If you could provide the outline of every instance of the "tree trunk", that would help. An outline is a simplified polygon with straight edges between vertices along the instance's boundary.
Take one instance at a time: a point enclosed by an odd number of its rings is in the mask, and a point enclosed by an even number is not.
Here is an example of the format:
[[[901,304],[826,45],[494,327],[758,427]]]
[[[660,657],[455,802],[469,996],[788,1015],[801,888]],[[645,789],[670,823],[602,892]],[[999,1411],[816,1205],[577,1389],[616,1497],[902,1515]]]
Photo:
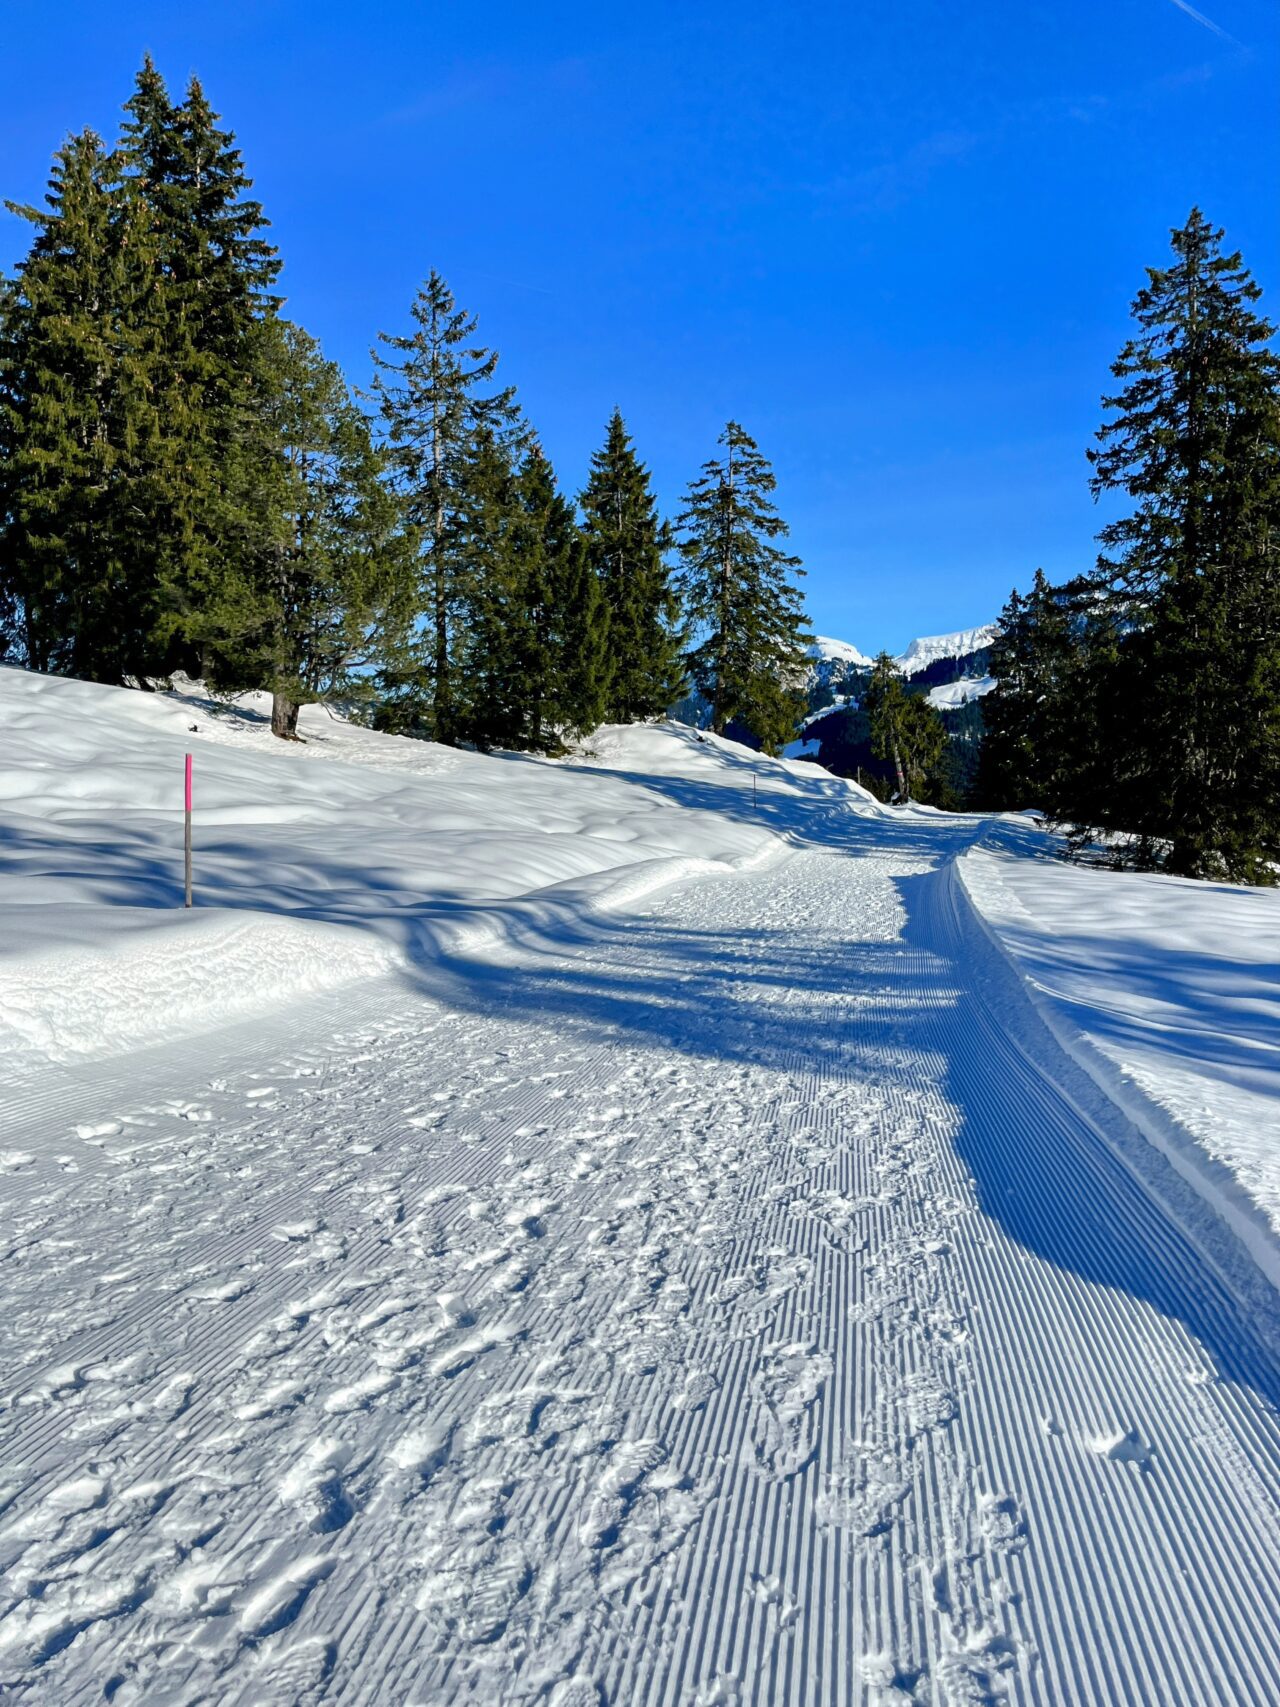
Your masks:
[[[273,735],[286,740],[298,740],[296,732],[300,709],[300,705],[283,693],[274,692],[272,703],[271,726]]]
[[[908,792],[897,741],[895,737],[892,741],[892,755],[896,774],[899,798],[903,801],[907,800]]]

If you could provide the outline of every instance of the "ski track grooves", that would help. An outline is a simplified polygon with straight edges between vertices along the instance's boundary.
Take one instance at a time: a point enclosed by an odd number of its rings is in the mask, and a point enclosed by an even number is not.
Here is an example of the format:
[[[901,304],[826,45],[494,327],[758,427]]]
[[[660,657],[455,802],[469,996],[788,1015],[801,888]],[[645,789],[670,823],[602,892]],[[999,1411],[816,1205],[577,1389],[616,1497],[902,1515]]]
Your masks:
[[[33,1158],[2,1177],[5,1383],[0,1429],[0,1694],[70,1704],[546,1703],[548,1707],[849,1707],[1274,1702],[1280,1667],[1280,1339],[1273,1296],[1233,1242],[1055,1044],[961,894],[952,866],[976,825],[822,815],[807,847],[769,869],[698,881],[567,946],[525,944],[513,964],[450,977],[434,1001],[390,986],[311,1004],[275,1024],[56,1077],[10,1101],[4,1140]]]

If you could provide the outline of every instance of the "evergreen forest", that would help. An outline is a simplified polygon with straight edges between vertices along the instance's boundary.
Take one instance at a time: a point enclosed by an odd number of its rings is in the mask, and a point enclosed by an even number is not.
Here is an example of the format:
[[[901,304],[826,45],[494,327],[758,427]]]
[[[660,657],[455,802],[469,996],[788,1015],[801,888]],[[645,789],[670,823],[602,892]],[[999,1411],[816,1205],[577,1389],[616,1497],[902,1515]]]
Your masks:
[[[326,700],[382,729],[473,748],[560,754],[600,725],[680,715],[775,754],[828,702],[822,761],[889,797],[992,810],[1037,808],[1092,857],[1192,877],[1271,883],[1280,863],[1280,368],[1251,272],[1198,208],[1172,234],[1171,253],[1138,290],[1089,462],[1093,494],[1105,508],[1097,561],[1056,586],[1040,573],[1007,600],[989,659],[994,691],[943,718],[885,654],[832,690],[813,688],[799,558],[789,550],[771,463],[743,425],[727,421],[674,516],[666,517],[621,409],[613,410],[579,491],[565,488],[478,320],[431,269],[397,327],[377,331],[371,372],[355,383],[284,310],[278,253],[236,141],[194,78],[179,99],[147,58],[110,143],[87,129],[56,150],[43,206],[5,205],[30,228],[28,252],[0,285],[0,663],[150,691],[184,672],[217,694],[270,693],[274,733],[296,740],[301,707]]]

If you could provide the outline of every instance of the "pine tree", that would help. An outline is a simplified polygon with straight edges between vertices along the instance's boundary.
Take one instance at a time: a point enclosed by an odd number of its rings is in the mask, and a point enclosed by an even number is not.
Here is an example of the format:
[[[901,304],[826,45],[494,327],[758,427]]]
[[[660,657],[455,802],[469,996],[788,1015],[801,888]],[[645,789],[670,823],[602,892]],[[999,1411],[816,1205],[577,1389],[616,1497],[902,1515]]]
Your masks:
[[[5,288],[0,330],[0,578],[9,633],[7,650],[35,669],[117,682],[145,667],[157,588],[132,562],[129,517],[138,445],[145,442],[145,389],[137,380],[138,345],[127,310],[136,297],[127,274],[144,246],[135,205],[112,189],[112,165],[99,137],[86,131],[57,152],[44,210],[6,204],[38,228],[31,250]]]
[[[1013,592],[1000,617],[998,633],[991,647],[990,668],[998,686],[982,700],[984,730],[978,786],[980,800],[988,809],[1015,809],[1036,806],[1055,816],[1061,802],[1064,772],[1072,762],[1075,733],[1081,722],[1079,621],[1069,589],[1055,589],[1038,568],[1028,595]]]
[[[899,800],[932,798],[943,793],[946,783],[944,757],[947,739],[942,721],[923,694],[908,694],[901,674],[891,657],[882,651],[875,659],[863,693],[863,708],[868,720],[873,754],[893,763]]]
[[[497,747],[519,750],[527,745],[530,666],[537,640],[529,599],[529,565],[521,556],[523,514],[518,475],[509,438],[481,425],[475,433],[470,456],[460,467],[451,498],[450,547],[455,556],[452,573],[466,594],[461,609],[464,645],[458,660],[458,685],[450,707],[457,738],[471,742],[484,751]]]
[[[458,740],[464,689],[455,677],[460,643],[458,620],[467,596],[460,553],[464,488],[481,429],[501,439],[518,433],[513,387],[484,392],[497,368],[498,353],[473,343],[477,319],[458,307],[445,281],[433,269],[410,309],[416,329],[406,337],[379,333],[380,342],[401,359],[374,356],[377,370],[373,385],[406,513],[419,541],[420,596],[428,620],[421,653],[409,690],[425,688],[430,698],[430,730],[434,739],[450,745]]]
[[[120,184],[140,197],[147,211],[153,263],[147,299],[147,386],[163,419],[163,431],[151,441],[152,464],[136,484],[140,510],[146,506],[145,525],[138,533],[154,558],[152,577],[163,589],[155,639],[162,667],[199,666],[190,642],[203,607],[220,597],[219,580],[234,571],[236,551],[263,499],[253,488],[259,470],[271,466],[270,434],[261,427],[258,403],[265,390],[253,368],[264,346],[256,325],[279,307],[272,290],[281,264],[275,250],[260,234],[267,224],[231,133],[221,129],[197,78],[191,80],[184,102],[175,106],[149,55],[137,76],[116,158]]]
[[[1076,799],[1078,817],[1111,829],[1137,832],[1139,854],[1178,873],[1269,882],[1280,847],[1280,366],[1269,344],[1273,328],[1252,310],[1261,293],[1237,254],[1221,254],[1221,234],[1194,208],[1186,225],[1172,234],[1173,264],[1150,272],[1132,307],[1139,333],[1126,344],[1112,370],[1124,387],[1103,402],[1114,413],[1098,432],[1100,448],[1091,452],[1094,495],[1120,490],[1136,502],[1132,513],[1105,526],[1094,591],[1109,612],[1116,640],[1115,700],[1123,703],[1114,786],[1098,798]]]
[[[398,505],[382,479],[382,459],[371,442],[368,425],[336,365],[326,360],[317,342],[299,327],[273,318],[259,325],[264,347],[254,363],[268,390],[259,407],[275,448],[269,464],[258,469],[255,487],[261,505],[233,572],[221,578],[216,597],[196,615],[193,633],[204,645],[215,686],[225,690],[266,689],[273,694],[272,729],[281,738],[295,739],[300,707],[326,699],[367,697],[372,687],[370,672],[400,646],[411,616],[413,589],[404,537],[397,532]]]
[[[670,528],[659,519],[647,468],[639,461],[619,410],[614,410],[603,447],[593,456],[589,480],[580,498],[589,564],[600,584],[608,614],[609,650],[614,673],[604,712],[609,721],[624,723],[662,716],[685,692],[684,638],[679,625],[679,604],[665,559],[671,545]]]
[[[725,454],[707,462],[687,492],[686,509],[679,519],[684,567],[680,581],[691,626],[703,636],[687,658],[693,682],[711,704],[711,729],[720,734],[736,718],[759,739],[766,752],[775,752],[792,736],[805,702],[801,688],[808,640],[800,594],[791,577],[800,573],[799,560],[771,542],[788,533],[770,498],[777,481],[753,439],[735,422],[728,423],[718,442]]]

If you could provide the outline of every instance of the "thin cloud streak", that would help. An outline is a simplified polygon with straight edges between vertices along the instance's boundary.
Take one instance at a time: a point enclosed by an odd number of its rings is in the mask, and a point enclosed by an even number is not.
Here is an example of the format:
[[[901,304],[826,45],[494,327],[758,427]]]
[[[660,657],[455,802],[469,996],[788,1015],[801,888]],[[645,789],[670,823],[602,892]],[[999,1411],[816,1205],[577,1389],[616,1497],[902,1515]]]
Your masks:
[[[1241,45],[1236,39],[1212,20],[1197,10],[1185,0],[1172,0],[1172,4],[1196,22],[1224,40],[1236,46]]]

